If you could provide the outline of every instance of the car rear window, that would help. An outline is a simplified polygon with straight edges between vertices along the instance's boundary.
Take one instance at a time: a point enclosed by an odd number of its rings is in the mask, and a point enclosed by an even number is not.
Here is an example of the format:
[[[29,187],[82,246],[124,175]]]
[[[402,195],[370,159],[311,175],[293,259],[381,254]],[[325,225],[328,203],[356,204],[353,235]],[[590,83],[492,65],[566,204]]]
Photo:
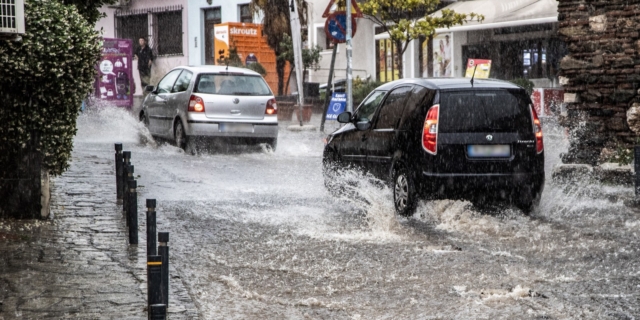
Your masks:
[[[262,77],[258,76],[239,74],[203,74],[198,78],[198,82],[195,87],[195,92],[220,95],[232,95],[255,96],[267,96],[272,95],[272,92]]]
[[[532,131],[531,112],[529,106],[529,100],[524,92],[519,90],[467,90],[465,91],[446,91],[441,94],[440,103],[439,132],[445,133],[486,132],[513,132],[526,133]]]

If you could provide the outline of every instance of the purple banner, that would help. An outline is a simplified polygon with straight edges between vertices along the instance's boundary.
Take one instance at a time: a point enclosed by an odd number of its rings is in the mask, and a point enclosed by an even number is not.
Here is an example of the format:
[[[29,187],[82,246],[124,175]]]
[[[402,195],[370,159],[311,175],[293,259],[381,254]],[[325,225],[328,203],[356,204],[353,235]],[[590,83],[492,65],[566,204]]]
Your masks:
[[[132,40],[126,39],[122,39],[104,38],[101,59],[98,65],[98,76],[95,82],[95,91],[94,95],[98,99],[104,100],[117,106],[131,108],[133,105],[133,94],[135,91],[135,86],[132,74],[132,65],[133,47]]]

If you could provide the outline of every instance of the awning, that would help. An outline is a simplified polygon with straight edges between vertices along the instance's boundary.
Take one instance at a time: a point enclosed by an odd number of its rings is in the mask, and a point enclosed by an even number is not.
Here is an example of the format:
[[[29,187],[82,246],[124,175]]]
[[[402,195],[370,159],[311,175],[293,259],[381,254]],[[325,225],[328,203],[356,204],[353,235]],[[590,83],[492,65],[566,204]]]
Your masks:
[[[437,29],[436,33],[448,32],[467,31],[510,27],[539,24],[557,22],[558,14],[558,4],[557,0],[475,0],[471,1],[459,1],[444,8],[449,9],[459,13],[476,13],[484,15],[485,19],[481,24],[475,21],[466,23],[464,25],[447,28]],[[440,11],[436,11],[434,15],[441,15]]]

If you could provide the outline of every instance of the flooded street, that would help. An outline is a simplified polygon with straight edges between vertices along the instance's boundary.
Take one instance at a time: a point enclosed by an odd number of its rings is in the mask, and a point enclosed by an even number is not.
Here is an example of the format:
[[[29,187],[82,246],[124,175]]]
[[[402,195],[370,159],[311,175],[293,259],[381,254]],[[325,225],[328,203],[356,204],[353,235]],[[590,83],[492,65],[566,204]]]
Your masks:
[[[562,129],[545,124],[546,167],[547,180],[540,208],[527,217],[516,209],[496,210],[478,210],[468,202],[444,200],[421,202],[413,217],[402,218],[394,214],[391,190],[363,181],[357,188],[358,197],[335,198],[325,190],[321,169],[321,159],[324,135],[317,132],[289,132],[281,122],[277,152],[261,147],[209,151],[191,157],[169,143],[151,140],[145,130],[130,114],[114,109],[87,112],[79,117],[74,153],[96,155],[101,159],[113,159],[113,142],[122,142],[127,150],[131,150],[138,182],[139,199],[154,198],[158,200],[158,231],[171,231],[171,261],[181,275],[171,281],[183,281],[193,299],[202,319],[634,319],[640,317],[640,211],[625,206],[622,199],[632,197],[633,188],[580,182],[560,186],[551,181],[551,170],[567,147]],[[345,181],[361,178],[354,171],[343,175]]]

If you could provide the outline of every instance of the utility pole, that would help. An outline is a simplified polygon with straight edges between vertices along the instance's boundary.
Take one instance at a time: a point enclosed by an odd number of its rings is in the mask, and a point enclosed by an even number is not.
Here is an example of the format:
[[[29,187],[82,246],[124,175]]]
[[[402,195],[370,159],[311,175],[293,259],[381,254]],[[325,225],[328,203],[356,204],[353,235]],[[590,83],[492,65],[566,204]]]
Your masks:
[[[301,27],[296,0],[291,0],[290,11],[290,18],[292,41],[294,53],[294,61],[296,73],[296,81],[298,88],[298,100],[300,116],[300,126],[303,126],[302,116],[303,112],[304,99],[303,76],[304,78],[303,69],[302,49],[301,36]]]
[[[346,45],[347,67],[347,104],[346,108],[348,112],[353,112],[352,82],[352,5],[351,0],[346,0],[346,22],[347,26],[346,35]]]

